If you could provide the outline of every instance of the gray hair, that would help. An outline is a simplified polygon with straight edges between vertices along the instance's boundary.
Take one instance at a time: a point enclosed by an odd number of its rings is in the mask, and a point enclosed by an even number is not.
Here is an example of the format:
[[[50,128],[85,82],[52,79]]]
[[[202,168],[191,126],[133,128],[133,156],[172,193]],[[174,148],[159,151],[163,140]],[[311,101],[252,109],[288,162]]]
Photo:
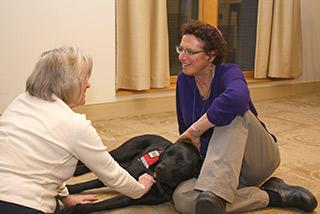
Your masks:
[[[81,90],[81,84],[84,79],[90,77],[93,64],[91,56],[84,53],[75,47],[63,47],[55,49],[47,51],[42,54],[33,71],[26,81],[26,91],[31,95],[47,101],[54,101],[52,95],[55,95],[67,104],[73,103],[79,98]]]

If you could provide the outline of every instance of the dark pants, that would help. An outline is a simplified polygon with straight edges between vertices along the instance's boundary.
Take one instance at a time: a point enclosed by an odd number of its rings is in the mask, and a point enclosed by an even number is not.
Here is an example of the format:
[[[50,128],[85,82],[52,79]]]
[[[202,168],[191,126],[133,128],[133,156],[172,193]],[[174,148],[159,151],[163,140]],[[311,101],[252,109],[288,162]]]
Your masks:
[[[44,212],[34,209],[21,205],[16,204],[8,202],[2,201],[0,201],[0,214],[44,214]],[[57,207],[54,213],[54,214],[58,214],[60,213],[59,204],[57,200]]]
[[[6,214],[4,213],[13,214],[44,214],[44,212],[34,209],[21,205],[16,204],[8,202],[2,201],[0,201],[0,213]]]

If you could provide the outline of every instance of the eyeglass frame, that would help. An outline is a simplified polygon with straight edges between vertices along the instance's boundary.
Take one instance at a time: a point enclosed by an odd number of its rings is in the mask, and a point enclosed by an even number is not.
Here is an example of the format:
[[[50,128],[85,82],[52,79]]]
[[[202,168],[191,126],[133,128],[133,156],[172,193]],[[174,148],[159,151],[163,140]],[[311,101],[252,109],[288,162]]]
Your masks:
[[[183,53],[189,56],[193,56],[200,53],[205,52],[206,52],[205,50],[195,51],[191,50],[187,48],[183,48],[182,46],[178,45],[176,47],[176,51],[178,54],[182,54]],[[182,49],[181,51],[178,49]]]

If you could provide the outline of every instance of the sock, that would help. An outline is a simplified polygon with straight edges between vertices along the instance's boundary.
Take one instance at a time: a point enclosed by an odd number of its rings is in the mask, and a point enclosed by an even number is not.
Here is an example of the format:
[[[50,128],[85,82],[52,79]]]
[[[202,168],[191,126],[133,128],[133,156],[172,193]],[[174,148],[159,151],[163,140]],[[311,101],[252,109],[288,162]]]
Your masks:
[[[267,193],[269,197],[269,202],[268,207],[281,207],[281,196],[277,193],[273,191],[267,190],[265,190]]]

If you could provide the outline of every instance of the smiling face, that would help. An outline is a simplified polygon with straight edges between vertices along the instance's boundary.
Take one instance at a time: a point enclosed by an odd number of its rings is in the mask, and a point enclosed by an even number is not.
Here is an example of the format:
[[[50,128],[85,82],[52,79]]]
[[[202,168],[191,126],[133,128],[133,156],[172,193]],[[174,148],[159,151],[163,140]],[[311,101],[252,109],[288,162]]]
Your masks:
[[[179,55],[179,61],[181,62],[182,68],[183,73],[187,75],[195,75],[208,72],[211,68],[212,62],[214,59],[214,52],[210,52],[208,53],[204,52],[200,52],[196,54],[192,55],[188,54],[182,51]],[[203,50],[203,48],[204,42],[199,39],[195,36],[191,34],[185,34],[187,35],[183,35],[180,45],[183,49],[186,49],[192,51],[199,51]]]

